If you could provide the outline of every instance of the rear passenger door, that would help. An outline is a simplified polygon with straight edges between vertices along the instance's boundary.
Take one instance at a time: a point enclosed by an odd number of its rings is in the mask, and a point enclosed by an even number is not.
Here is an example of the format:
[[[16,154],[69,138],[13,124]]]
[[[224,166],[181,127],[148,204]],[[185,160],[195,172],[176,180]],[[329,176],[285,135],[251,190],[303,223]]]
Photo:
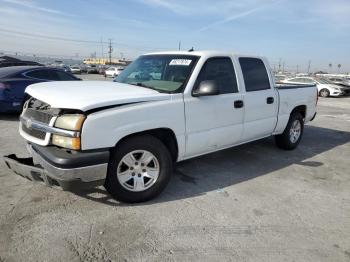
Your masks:
[[[243,131],[243,95],[239,94],[236,75],[231,57],[214,57],[207,60],[203,66],[199,74],[193,89],[194,90],[199,86],[200,82],[207,80],[213,80],[217,83],[220,93],[219,95],[196,97],[185,97],[185,106],[186,128],[187,138],[186,157],[194,156],[219,149],[239,142]]]
[[[271,134],[274,130],[277,122],[278,102],[277,93],[270,83],[269,76],[264,61],[258,58],[240,57],[239,60],[243,76],[245,88],[245,105],[244,128],[242,140],[247,141],[261,138]]]

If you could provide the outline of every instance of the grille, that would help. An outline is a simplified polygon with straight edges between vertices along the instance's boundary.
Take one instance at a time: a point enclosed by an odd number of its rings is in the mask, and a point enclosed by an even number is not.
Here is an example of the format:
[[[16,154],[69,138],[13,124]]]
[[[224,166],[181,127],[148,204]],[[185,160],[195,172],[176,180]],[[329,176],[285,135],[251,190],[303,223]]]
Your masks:
[[[43,140],[45,139],[46,133],[42,131],[38,130],[32,129],[27,128],[25,125],[22,125],[22,130],[29,135],[36,138]]]
[[[54,109],[51,109],[50,105],[47,104],[39,100],[32,98],[28,101],[27,107],[24,111],[23,116],[25,118],[37,121],[45,124],[49,124],[52,117],[56,114]],[[34,129],[28,128],[24,125],[22,125],[22,130],[29,135],[36,138],[43,140],[45,139],[46,133],[42,131]]]
[[[26,118],[32,119],[43,123],[49,124],[50,121],[53,115],[45,112],[43,111],[34,110],[29,108],[26,108],[23,116]]]

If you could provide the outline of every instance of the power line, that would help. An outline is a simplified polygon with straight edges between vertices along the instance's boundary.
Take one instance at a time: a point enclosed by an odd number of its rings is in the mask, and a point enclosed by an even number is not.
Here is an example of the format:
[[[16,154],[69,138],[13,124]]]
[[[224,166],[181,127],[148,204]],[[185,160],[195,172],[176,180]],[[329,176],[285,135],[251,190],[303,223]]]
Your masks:
[[[8,33],[10,33],[22,35],[33,37],[48,39],[52,40],[56,40],[73,42],[88,43],[100,44],[103,42],[99,41],[83,40],[67,38],[54,36],[50,36],[46,35],[29,33],[12,30],[9,30],[0,28],[0,31]]]
[[[0,28],[0,32],[4,32],[6,33],[29,37],[38,38],[49,40],[56,40],[69,42],[73,42],[91,44],[95,44],[99,45],[104,44],[109,44],[109,42],[90,40],[77,39],[54,36],[39,34],[30,33],[13,30],[3,29],[5,28]],[[153,47],[145,45],[139,45],[141,46],[133,45],[132,45],[125,43],[118,42],[118,45],[128,47],[138,51],[146,51],[163,50],[167,50],[170,48],[168,47]]]

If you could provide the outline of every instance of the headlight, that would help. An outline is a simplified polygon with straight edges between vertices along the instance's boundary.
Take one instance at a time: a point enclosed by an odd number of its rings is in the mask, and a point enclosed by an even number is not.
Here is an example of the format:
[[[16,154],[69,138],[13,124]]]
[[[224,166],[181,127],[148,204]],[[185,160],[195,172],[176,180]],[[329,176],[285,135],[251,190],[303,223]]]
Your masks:
[[[83,123],[86,117],[84,115],[80,114],[64,114],[66,115],[59,116],[56,120],[54,125],[55,127],[67,130],[74,131],[81,131]],[[76,150],[80,150],[81,148],[81,141],[80,137],[71,137],[54,134],[52,136],[52,144],[61,147]]]
[[[57,118],[54,126],[60,128],[75,131],[80,131],[82,127],[82,125],[85,119],[85,116],[81,114],[67,114],[60,116]]]
[[[81,146],[80,141],[80,137],[76,137],[72,138],[73,137],[68,137],[57,135],[53,134],[55,135],[52,135],[52,144],[61,147],[76,150],[80,150]]]

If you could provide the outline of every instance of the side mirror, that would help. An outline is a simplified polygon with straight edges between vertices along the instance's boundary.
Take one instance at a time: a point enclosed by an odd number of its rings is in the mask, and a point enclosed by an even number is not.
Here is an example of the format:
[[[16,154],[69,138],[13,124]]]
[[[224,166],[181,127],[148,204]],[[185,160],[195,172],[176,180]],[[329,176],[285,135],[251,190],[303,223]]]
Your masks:
[[[200,82],[199,86],[192,92],[192,94],[194,97],[207,96],[219,95],[219,89],[217,85],[216,81],[212,80],[207,80]]]

